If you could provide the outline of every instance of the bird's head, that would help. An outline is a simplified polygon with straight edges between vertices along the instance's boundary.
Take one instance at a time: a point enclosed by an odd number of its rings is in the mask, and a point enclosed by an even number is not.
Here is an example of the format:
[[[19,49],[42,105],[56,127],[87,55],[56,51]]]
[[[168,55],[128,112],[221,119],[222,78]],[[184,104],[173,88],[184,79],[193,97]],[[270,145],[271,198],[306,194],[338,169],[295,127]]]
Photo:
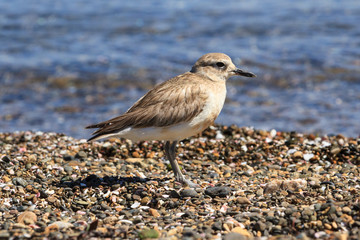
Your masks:
[[[229,77],[237,75],[241,76],[250,77],[256,77],[256,75],[250,72],[245,71],[238,68],[234,65],[230,57],[225,54],[221,53],[208,53],[199,58],[192,68],[190,72],[202,75],[214,81],[226,81]]]

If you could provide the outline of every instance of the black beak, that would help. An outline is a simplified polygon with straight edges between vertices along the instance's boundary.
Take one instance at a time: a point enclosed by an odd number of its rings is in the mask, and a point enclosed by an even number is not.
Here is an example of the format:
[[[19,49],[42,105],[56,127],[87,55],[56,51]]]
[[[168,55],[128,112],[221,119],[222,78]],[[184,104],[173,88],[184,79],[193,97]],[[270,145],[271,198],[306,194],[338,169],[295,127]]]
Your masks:
[[[234,73],[237,75],[248,77],[256,77],[256,75],[250,72],[247,72],[240,69],[236,69],[235,71],[234,69]]]

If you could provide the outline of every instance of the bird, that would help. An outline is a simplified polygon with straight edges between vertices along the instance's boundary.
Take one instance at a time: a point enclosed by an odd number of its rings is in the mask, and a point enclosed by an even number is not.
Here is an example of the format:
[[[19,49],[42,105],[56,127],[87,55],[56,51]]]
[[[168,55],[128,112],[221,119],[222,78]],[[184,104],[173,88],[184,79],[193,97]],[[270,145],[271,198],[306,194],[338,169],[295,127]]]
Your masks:
[[[209,53],[200,57],[192,67],[190,71],[174,77],[157,85],[137,101],[123,114],[109,120],[87,126],[86,128],[98,128],[87,141],[92,141],[112,137],[116,137],[128,139],[135,141],[149,141],[153,140],[164,141],[165,156],[170,162],[176,181],[193,188],[199,187],[199,185],[194,183],[183,175],[176,159],[176,146],[178,142],[184,139],[195,135],[212,125],[222,110],[226,96],[226,83],[227,79],[233,76],[256,77],[253,73],[237,68],[234,64],[229,56],[223,53]]]

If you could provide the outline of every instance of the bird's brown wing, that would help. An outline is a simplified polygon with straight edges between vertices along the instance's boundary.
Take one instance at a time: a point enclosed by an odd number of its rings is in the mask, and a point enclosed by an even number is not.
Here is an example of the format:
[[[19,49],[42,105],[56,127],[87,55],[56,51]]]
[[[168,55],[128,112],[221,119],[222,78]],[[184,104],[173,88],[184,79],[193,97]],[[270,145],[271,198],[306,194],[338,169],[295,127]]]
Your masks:
[[[99,128],[91,139],[107,134],[115,133],[130,127],[136,128],[155,127],[163,127],[189,121],[201,112],[206,102],[207,95],[206,91],[200,81],[196,81],[197,76],[187,72],[186,74],[180,75],[157,86],[137,101],[125,114],[103,122],[85,127],[88,128]],[[191,75],[192,79],[187,79]]]

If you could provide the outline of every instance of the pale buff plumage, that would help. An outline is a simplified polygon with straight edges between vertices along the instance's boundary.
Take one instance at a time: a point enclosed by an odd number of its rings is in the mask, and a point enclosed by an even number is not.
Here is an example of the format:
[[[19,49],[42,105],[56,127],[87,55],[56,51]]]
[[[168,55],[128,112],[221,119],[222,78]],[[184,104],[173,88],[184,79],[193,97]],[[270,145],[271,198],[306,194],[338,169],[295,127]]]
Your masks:
[[[190,72],[184,73],[156,86],[141,98],[126,112],[122,115],[100,123],[88,126],[87,128],[99,128],[89,140],[95,140],[110,137],[120,137],[130,139],[135,141],[144,140],[166,140],[166,152],[172,164],[177,180],[192,185],[192,183],[184,178],[178,168],[174,154],[176,141],[198,134],[214,122],[222,109],[226,96],[226,80],[230,77],[236,75],[240,75],[248,77],[254,77],[255,75],[251,73],[242,71],[235,66],[227,55],[220,53],[210,53],[203,56],[195,63]]]

